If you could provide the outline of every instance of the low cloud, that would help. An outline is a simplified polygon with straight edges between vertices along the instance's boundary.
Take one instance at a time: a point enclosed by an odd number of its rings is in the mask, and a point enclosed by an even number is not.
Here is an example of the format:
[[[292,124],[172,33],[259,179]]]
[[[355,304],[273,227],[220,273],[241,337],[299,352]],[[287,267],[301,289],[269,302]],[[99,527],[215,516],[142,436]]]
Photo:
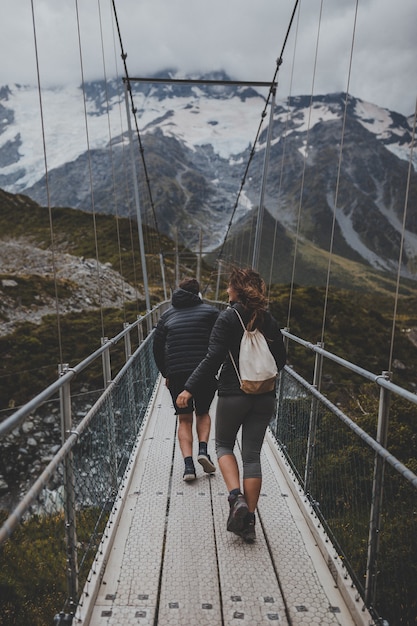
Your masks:
[[[414,0],[365,0],[359,3],[357,13],[355,0],[309,0],[299,4],[285,50],[283,63],[278,74],[279,83],[278,98],[283,99],[290,95],[328,93],[349,90],[353,95],[407,115],[414,112],[416,97],[417,6]],[[198,0],[123,0],[115,5],[130,76],[147,76],[172,67],[184,74],[224,70],[234,79],[268,81],[272,80],[294,7],[294,1],[258,0],[213,0],[209,3]],[[78,13],[74,0],[33,0],[35,31],[33,27],[31,5],[25,0],[2,0],[2,19],[0,25],[0,49],[3,62],[0,71],[0,85],[16,83],[36,84],[38,70],[42,85],[65,84],[123,75],[119,41],[111,2],[78,2]],[[35,54],[35,35],[37,45],[38,67]]]

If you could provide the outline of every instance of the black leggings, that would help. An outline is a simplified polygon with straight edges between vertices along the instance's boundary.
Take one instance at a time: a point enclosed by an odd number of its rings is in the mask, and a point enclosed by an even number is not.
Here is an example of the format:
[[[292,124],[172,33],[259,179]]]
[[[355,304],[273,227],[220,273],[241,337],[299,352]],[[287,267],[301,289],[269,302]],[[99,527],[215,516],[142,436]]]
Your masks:
[[[220,459],[224,455],[233,454],[235,444],[238,431],[242,426],[242,444],[243,478],[262,478],[260,459],[260,455],[266,429],[274,413],[275,403],[275,397],[268,394],[261,395],[227,396],[218,398],[216,413],[215,432],[217,458]]]

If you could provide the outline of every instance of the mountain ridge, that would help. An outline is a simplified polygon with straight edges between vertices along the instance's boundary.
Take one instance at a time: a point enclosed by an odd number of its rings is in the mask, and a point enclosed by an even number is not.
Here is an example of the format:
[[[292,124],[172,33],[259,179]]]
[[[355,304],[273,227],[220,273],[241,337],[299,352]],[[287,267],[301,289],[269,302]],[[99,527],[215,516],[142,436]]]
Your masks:
[[[417,179],[414,169],[410,172],[408,212],[403,231],[402,217],[406,200],[407,172],[412,137],[409,118],[341,93],[312,96],[292,96],[285,102],[278,102],[274,110],[273,135],[264,202],[265,208],[288,232],[329,251],[332,245],[335,253],[391,274],[396,273],[402,240],[403,244],[401,275],[414,281],[417,255],[416,203]],[[131,84],[153,197],[149,199],[141,159],[137,154],[136,167],[139,173],[140,203],[144,221],[172,238],[178,236],[187,247],[195,248],[202,230],[205,251],[214,250],[222,243],[251,150],[251,143],[265,106],[265,95],[248,87],[180,84],[175,86],[149,82]],[[45,144],[50,164],[48,173],[49,199],[52,206],[65,206],[125,216],[134,215],[134,194],[127,155],[129,151],[125,126],[119,122],[124,104],[120,83],[86,83],[87,117],[92,139],[89,152],[82,145],[82,129],[74,123],[69,128],[65,117],[77,94],[75,89],[48,91],[45,106],[53,123],[52,135]],[[0,91],[0,186],[13,193],[23,192],[41,204],[47,204],[45,176],[41,171],[42,159],[34,156],[33,135],[26,135],[29,121],[20,126],[23,103],[31,98],[30,89],[3,87]],[[235,209],[234,226],[257,209],[267,133],[264,127],[255,150],[249,172]],[[212,73],[204,78],[228,80],[224,73]],[[113,115],[110,137],[106,118],[110,111]],[[344,149],[338,173],[341,141]],[[334,238],[330,240],[334,220]],[[302,206],[302,220],[297,213]],[[113,120],[118,114],[119,126]]]

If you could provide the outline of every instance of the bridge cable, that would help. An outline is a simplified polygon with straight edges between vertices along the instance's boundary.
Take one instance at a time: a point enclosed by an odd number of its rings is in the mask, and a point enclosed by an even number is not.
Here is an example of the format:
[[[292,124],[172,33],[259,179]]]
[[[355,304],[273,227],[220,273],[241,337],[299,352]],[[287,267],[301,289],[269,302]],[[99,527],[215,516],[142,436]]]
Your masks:
[[[160,232],[156,215],[155,206],[151,189],[147,166],[144,153],[144,149],[139,128],[136,114],[137,110],[134,104],[132,89],[126,62],[127,54],[124,49],[115,3],[115,0],[112,0],[112,3],[116,26],[121,50],[121,56],[123,63],[126,80],[126,85],[130,100],[131,108],[135,124],[136,135],[138,140],[139,150],[143,166],[145,180],[155,227],[159,245],[160,255],[165,265],[165,258],[163,252],[162,242]]]
[[[82,46],[81,38],[79,12],[78,5],[78,0],[75,0],[78,40],[82,86],[84,114],[87,148],[88,156],[89,176],[92,210],[93,222],[94,240],[96,259],[97,278],[100,307],[101,331],[103,337],[105,336],[103,310],[103,301],[99,257],[95,202],[94,195],[92,169],[88,120],[85,87],[84,72]]]
[[[402,261],[405,235],[405,227],[407,215],[411,177],[411,173],[414,172],[413,158],[416,130],[417,108],[417,99],[414,116],[412,138],[411,142],[408,169],[404,207],[399,255],[396,283],[395,297],[391,335],[388,371],[391,372],[392,367],[395,329],[397,314]]]
[[[113,151],[113,141],[110,120],[110,109],[105,56],[101,9],[101,0],[97,0],[99,16],[103,70],[104,76],[107,111],[107,115],[109,140],[109,149],[112,171],[112,183],[116,222],[116,227],[118,246],[119,268],[121,283],[124,321],[126,322],[126,298],[125,289],[127,278],[124,276],[123,267],[119,206],[115,170],[115,163]],[[132,253],[132,269],[133,279],[136,295],[137,314],[139,311],[139,294],[137,286],[136,272],[132,223],[130,217],[128,218],[130,241],[130,245]],[[112,26],[113,40],[113,49],[115,56],[115,71],[117,77],[116,47],[116,43],[114,35],[114,22],[112,12],[109,19]],[[122,96],[119,90],[119,95],[118,104],[120,120],[121,135],[123,138],[123,126],[121,110],[121,104]],[[127,179],[127,175],[128,167],[122,169]],[[125,156],[124,147],[124,142],[122,142],[123,159]],[[127,192],[127,204],[129,204],[128,190]],[[116,81],[117,89],[120,81]],[[128,189],[127,180],[126,182],[126,188]]]
[[[118,103],[120,126],[122,139],[122,162],[126,165],[123,169],[125,190],[126,204],[128,208],[128,217],[129,231],[130,249],[132,257],[132,266],[133,282],[137,291],[138,280],[136,269],[135,249],[134,245],[133,222],[133,211],[129,192],[128,173],[126,149],[124,138],[124,134],[122,110],[122,106],[121,104],[123,97],[119,88],[119,83],[118,66],[116,48],[116,37],[114,29],[114,20],[111,19],[113,42],[113,46],[115,65],[116,82],[118,97]],[[137,307],[137,312],[139,315],[139,298],[136,299]],[[111,11],[111,18],[113,18],[113,14]]]
[[[261,118],[245,169],[237,196],[232,212],[220,250],[217,256],[217,261],[221,260],[223,256],[225,245],[229,235],[233,220],[235,216],[248,173],[249,168],[255,153],[255,147],[258,142],[264,119],[265,120],[267,108],[272,97],[276,84],[278,72],[280,67],[283,62],[283,55],[294,19],[299,0],[296,0],[294,6],[288,27],[286,33],[280,54],[276,62],[276,66],[274,74],[265,104],[264,108],[261,114]]]
[[[290,115],[290,106],[294,74],[295,60],[295,56],[298,38],[299,26],[300,11],[298,11],[297,18],[297,22],[295,32],[294,47],[291,67],[289,91],[288,101],[284,132],[282,141],[283,145],[281,164],[280,173],[280,177],[277,194],[278,200],[277,214],[276,214],[272,249],[271,256],[270,272],[268,282],[268,291],[267,296],[269,301],[271,296],[271,292],[273,269],[274,265],[278,223],[278,210],[280,202],[281,191],[282,187],[284,170],[286,161],[286,153]],[[289,319],[286,326],[289,327]],[[291,304],[289,304],[289,309],[291,308]]]
[[[53,225],[52,210],[50,199],[49,176],[46,148],[45,132],[45,128],[43,112],[43,106],[41,86],[39,60],[38,51],[36,25],[34,6],[33,0],[31,0],[32,21],[34,41],[36,65],[38,93],[39,97],[40,114],[42,134],[43,152],[45,172],[45,180],[47,199],[51,245],[51,251],[54,281],[55,301],[55,305],[57,321],[58,351],[59,349],[59,363],[63,363],[62,334],[58,291],[57,271],[56,262],[56,243]]]
[[[113,196],[116,221],[116,229],[118,249],[119,268],[120,276],[122,300],[124,321],[126,322],[126,308],[124,283],[123,274],[123,267],[121,249],[121,244],[118,207],[116,187],[115,170],[112,141],[112,134],[110,120],[110,115],[109,98],[107,82],[107,73],[104,49],[102,16],[101,9],[100,0],[97,0],[98,10],[99,15],[100,33],[101,48],[104,79],[106,103],[106,107],[109,141],[109,151],[111,163]]]
[[[122,162],[126,164],[123,170],[125,181],[125,203],[128,208],[127,215],[127,221],[129,228],[129,241],[131,257],[131,268],[136,296],[135,300],[137,309],[137,313],[139,316],[139,298],[138,281],[136,268],[135,247],[134,242],[132,210],[129,192],[127,157],[125,148],[123,120],[121,103],[124,97],[119,88],[120,81],[119,81],[115,34],[114,29],[114,23],[112,10],[109,4],[110,10],[110,21],[112,29],[114,60],[116,80],[116,88],[118,95],[117,101],[118,105],[120,125],[120,135],[122,138],[121,146],[122,152]],[[120,272],[124,280],[130,283],[128,276],[124,276],[122,269],[121,238],[121,234],[119,220],[117,220],[117,230],[119,246]],[[116,177],[113,173],[113,184],[115,200],[116,216],[118,209]],[[110,122],[109,122],[109,134],[111,137]],[[106,85],[106,94],[108,99],[107,90],[107,82]],[[114,162],[111,163],[114,171]],[[104,48],[103,50],[103,59],[104,57]]]
[[[345,98],[343,118],[342,129],[340,144],[337,175],[333,209],[333,217],[332,222],[328,264],[326,282],[321,334],[321,343],[324,344],[324,338],[329,292],[330,278],[334,240],[336,219],[336,213],[338,200],[341,171],[342,160],[344,145],[345,134],[347,114],[347,109],[349,98],[350,79],[351,75],[352,67],[353,54],[355,39],[358,8],[358,0],[356,0],[350,53],[348,74]]]
[[[307,132],[305,148],[303,158],[303,166],[301,180],[300,193],[297,218],[296,234],[295,239],[290,289],[288,308],[287,327],[290,327],[290,319],[292,306],[292,302],[294,286],[298,247],[300,231],[301,217],[303,202],[305,178],[311,126],[311,117],[313,102],[315,81],[317,68],[317,63],[321,29],[323,5],[323,0],[321,0],[320,5],[315,51],[309,109],[307,127]]]

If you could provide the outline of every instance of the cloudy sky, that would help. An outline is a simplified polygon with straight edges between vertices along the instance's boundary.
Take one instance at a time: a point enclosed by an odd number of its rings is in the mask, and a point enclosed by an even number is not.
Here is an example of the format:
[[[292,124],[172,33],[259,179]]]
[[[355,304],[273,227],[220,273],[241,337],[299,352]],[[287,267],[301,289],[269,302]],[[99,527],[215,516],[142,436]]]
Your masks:
[[[278,99],[300,94],[307,95],[349,90],[352,95],[406,115],[414,114],[417,90],[417,0],[359,0],[355,24],[356,0],[300,0],[279,73]],[[114,0],[130,76],[147,76],[168,68],[176,68],[182,75],[223,69],[236,80],[271,81],[295,4],[293,0],[161,0]],[[35,57],[35,32],[38,52],[41,87],[64,84],[80,84],[82,75],[87,80],[123,75],[118,39],[111,0],[1,0],[0,33],[0,84],[38,84]]]

